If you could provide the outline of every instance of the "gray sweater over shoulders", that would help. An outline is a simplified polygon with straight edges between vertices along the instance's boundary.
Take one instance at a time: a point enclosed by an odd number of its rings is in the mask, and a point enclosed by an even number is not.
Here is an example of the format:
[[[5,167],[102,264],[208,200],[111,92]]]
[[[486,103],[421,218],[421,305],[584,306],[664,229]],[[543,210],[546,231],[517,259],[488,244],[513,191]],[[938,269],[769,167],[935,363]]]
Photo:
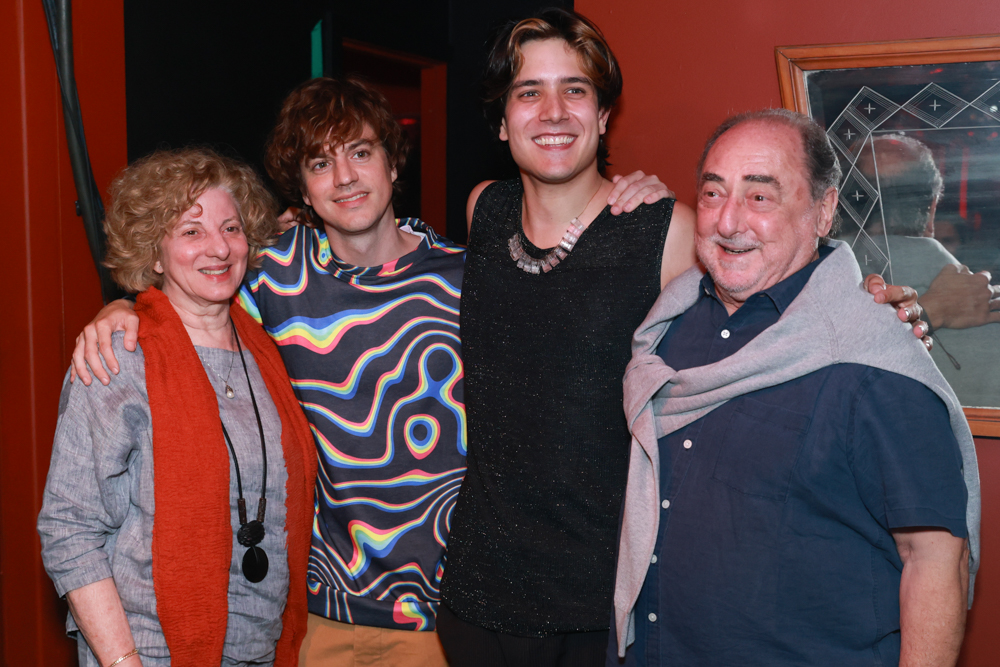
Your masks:
[[[775,323],[734,354],[718,362],[679,371],[667,366],[655,351],[673,320],[696,302],[702,273],[695,267],[669,283],[632,339],[633,356],[624,377],[624,406],[632,438],[628,482],[625,496],[614,599],[616,628],[620,655],[631,642],[634,630],[632,612],[653,554],[659,521],[659,463],[658,438],[690,424],[732,398],[801,377],[829,365],[852,362],[889,371],[917,380],[935,392],[948,408],[952,428],[960,447],[968,499],[966,516],[970,553],[969,605],[979,562],[980,484],[974,441],[958,399],[919,340],[891,309],[876,303],[861,286],[862,275],[849,245],[832,240],[835,251],[821,262],[802,291]]]

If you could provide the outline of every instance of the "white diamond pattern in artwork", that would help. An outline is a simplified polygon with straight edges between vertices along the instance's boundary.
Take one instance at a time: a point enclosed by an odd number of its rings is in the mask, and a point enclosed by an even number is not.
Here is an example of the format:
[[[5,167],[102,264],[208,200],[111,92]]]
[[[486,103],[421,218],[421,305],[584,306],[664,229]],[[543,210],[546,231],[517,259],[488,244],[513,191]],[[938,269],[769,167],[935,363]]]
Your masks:
[[[969,106],[969,102],[936,84],[929,84],[903,106],[904,110],[931,125],[940,128]]]

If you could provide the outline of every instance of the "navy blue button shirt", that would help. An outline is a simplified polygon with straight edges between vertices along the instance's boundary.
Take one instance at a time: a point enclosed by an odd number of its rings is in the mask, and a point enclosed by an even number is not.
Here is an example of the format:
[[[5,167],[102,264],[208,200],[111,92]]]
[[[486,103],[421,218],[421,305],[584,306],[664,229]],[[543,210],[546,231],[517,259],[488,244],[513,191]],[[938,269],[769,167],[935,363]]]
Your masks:
[[[897,665],[899,658],[899,587],[902,564],[890,531],[907,527],[939,527],[965,538],[966,494],[960,453],[944,403],[927,387],[903,376],[861,365],[841,364],[732,400],[687,427],[659,440],[663,507],[655,555],[636,607],[636,643],[627,650],[626,665],[838,665]],[[712,280],[706,275],[700,300],[672,324],[657,353],[676,370],[705,365],[730,356],[778,319],[831,249],[821,248],[821,258],[774,286],[751,297],[731,317],[717,297]],[[608,664],[619,664],[613,631]]]

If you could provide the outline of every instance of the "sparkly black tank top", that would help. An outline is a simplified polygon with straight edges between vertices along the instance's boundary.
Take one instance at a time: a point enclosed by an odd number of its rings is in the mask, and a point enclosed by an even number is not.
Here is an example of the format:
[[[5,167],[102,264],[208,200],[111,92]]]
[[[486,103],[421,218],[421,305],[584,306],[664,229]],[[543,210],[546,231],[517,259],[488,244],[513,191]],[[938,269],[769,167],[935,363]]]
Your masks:
[[[443,602],[461,619],[498,632],[526,636],[608,629],[611,611],[618,517],[627,475],[630,438],[623,412],[622,375],[631,356],[630,340],[660,291],[660,264],[674,200],[664,200],[615,217],[606,208],[581,236],[571,254],[548,273],[533,275],[520,270],[510,256],[509,239],[517,233],[527,253],[539,258],[545,253],[525,239],[521,226],[521,180],[493,183],[478,198],[470,236],[460,313],[468,429],[468,468],[451,523],[447,560],[441,590]]]

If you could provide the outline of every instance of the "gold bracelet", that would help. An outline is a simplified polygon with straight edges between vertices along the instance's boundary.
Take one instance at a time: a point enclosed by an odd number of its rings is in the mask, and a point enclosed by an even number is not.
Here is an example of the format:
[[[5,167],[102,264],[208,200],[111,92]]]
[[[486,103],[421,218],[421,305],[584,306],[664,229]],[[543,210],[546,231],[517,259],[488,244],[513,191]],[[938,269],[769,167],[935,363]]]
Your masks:
[[[118,659],[108,665],[108,667],[116,667],[120,663],[133,656],[138,654],[138,648],[133,648],[131,651],[118,658]]]

